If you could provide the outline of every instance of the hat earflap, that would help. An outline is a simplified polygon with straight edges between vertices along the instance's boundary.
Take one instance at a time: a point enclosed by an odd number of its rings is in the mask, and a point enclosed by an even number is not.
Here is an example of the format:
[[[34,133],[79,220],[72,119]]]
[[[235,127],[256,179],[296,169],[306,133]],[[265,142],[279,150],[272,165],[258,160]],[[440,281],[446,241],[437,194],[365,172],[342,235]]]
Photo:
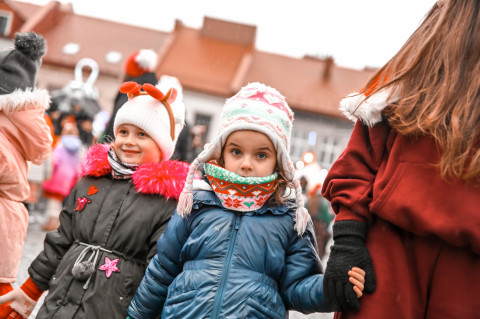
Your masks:
[[[308,211],[304,206],[304,203],[302,194],[302,190],[299,179],[295,179],[294,183],[296,196],[297,209],[295,215],[295,225],[294,227],[297,232],[299,236],[302,236],[306,229],[307,223],[308,225],[308,220],[312,218],[311,217]]]
[[[192,163],[189,170],[185,183],[184,187],[179,197],[177,208],[178,214],[183,218],[189,215],[193,206],[193,183],[194,177],[200,163],[199,159],[197,157]]]

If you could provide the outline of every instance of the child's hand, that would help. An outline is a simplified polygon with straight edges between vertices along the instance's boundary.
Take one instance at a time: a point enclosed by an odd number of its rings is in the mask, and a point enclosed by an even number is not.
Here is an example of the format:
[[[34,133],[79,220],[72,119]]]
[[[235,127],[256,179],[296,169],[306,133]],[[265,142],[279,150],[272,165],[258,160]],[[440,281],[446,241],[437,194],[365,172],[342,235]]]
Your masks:
[[[355,292],[358,298],[362,297],[364,288],[365,278],[365,271],[357,267],[353,267],[348,273],[349,277],[349,281],[354,285],[353,289]]]

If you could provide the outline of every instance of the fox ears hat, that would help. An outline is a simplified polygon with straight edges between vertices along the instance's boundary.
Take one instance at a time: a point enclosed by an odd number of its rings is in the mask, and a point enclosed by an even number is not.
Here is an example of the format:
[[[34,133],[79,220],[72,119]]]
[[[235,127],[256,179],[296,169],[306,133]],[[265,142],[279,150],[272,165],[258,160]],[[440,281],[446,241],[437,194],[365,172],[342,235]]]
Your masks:
[[[148,83],[141,85],[135,82],[124,82],[120,87],[120,92],[128,95],[129,100],[118,110],[114,123],[114,133],[116,137],[118,127],[123,124],[132,124],[144,130],[156,143],[162,152],[162,161],[168,160],[173,154],[178,137],[184,125],[185,115],[185,107],[182,101],[176,102],[181,88],[178,82],[176,87],[170,87],[165,95],[159,87]]]
[[[310,217],[304,205],[300,183],[295,177],[293,164],[289,156],[291,131],[293,124],[294,114],[288,105],[284,97],[275,89],[261,83],[255,82],[245,86],[231,98],[227,99],[222,110],[220,127],[216,136],[212,142],[205,145],[204,149],[192,163],[177,209],[178,213],[184,217],[190,213],[193,203],[193,196],[192,192],[194,175],[199,165],[213,159],[219,159],[224,145],[229,135],[235,131],[244,130],[252,130],[265,134],[272,141],[277,153],[277,164],[287,180],[294,184],[297,207],[295,227],[300,236],[305,231],[307,223]]]
[[[37,72],[42,62],[42,58],[46,52],[46,41],[42,36],[32,32],[16,33],[16,35],[13,48],[4,49],[0,51],[0,110],[7,113],[31,107],[37,107],[47,109],[50,104],[50,97],[47,90],[35,89]]]

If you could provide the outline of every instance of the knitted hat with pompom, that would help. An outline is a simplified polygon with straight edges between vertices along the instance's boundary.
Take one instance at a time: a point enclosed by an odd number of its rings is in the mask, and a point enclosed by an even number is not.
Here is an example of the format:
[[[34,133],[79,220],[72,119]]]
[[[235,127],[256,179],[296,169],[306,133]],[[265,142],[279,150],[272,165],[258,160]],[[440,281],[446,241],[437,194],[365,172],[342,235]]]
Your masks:
[[[147,72],[153,72],[157,64],[158,55],[153,50],[149,49],[142,49],[135,52],[130,55],[127,59],[125,63],[125,72],[127,76],[134,77],[138,77]]]
[[[193,205],[192,185],[195,173],[199,165],[213,159],[219,159],[224,145],[229,135],[235,131],[244,130],[252,130],[265,134],[272,141],[277,153],[277,164],[287,180],[294,183],[297,206],[296,219],[296,229],[300,236],[305,230],[309,216],[308,212],[304,206],[300,183],[295,177],[293,164],[289,156],[290,140],[294,115],[284,98],[277,90],[261,83],[255,82],[244,87],[236,94],[225,101],[221,117],[221,123],[216,137],[212,142],[205,145],[204,149],[193,162],[183,191],[181,195],[177,209],[180,215],[185,216],[189,214]]]
[[[13,48],[8,48],[0,51],[0,104],[3,112],[7,113],[31,107],[39,107],[47,109],[50,103],[50,97],[47,90],[35,88],[37,72],[41,64],[42,58],[46,52],[46,41],[42,36],[32,32],[27,32],[23,33],[17,33]]]

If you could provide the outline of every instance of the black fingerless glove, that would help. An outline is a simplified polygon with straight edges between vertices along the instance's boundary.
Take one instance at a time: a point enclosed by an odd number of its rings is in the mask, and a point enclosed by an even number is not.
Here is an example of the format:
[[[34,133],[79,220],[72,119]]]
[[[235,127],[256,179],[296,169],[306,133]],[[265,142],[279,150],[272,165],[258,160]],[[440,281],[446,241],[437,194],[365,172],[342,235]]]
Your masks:
[[[324,283],[325,303],[331,307],[333,311],[343,311],[358,310],[360,307],[360,303],[353,289],[353,284],[349,282],[349,277],[348,272],[353,267],[359,267],[366,272],[364,293],[373,293],[376,285],[373,266],[370,255],[365,245],[366,225],[357,221],[347,220],[335,222],[333,226],[333,235],[334,243],[331,247],[330,255],[328,260],[324,278]]]

